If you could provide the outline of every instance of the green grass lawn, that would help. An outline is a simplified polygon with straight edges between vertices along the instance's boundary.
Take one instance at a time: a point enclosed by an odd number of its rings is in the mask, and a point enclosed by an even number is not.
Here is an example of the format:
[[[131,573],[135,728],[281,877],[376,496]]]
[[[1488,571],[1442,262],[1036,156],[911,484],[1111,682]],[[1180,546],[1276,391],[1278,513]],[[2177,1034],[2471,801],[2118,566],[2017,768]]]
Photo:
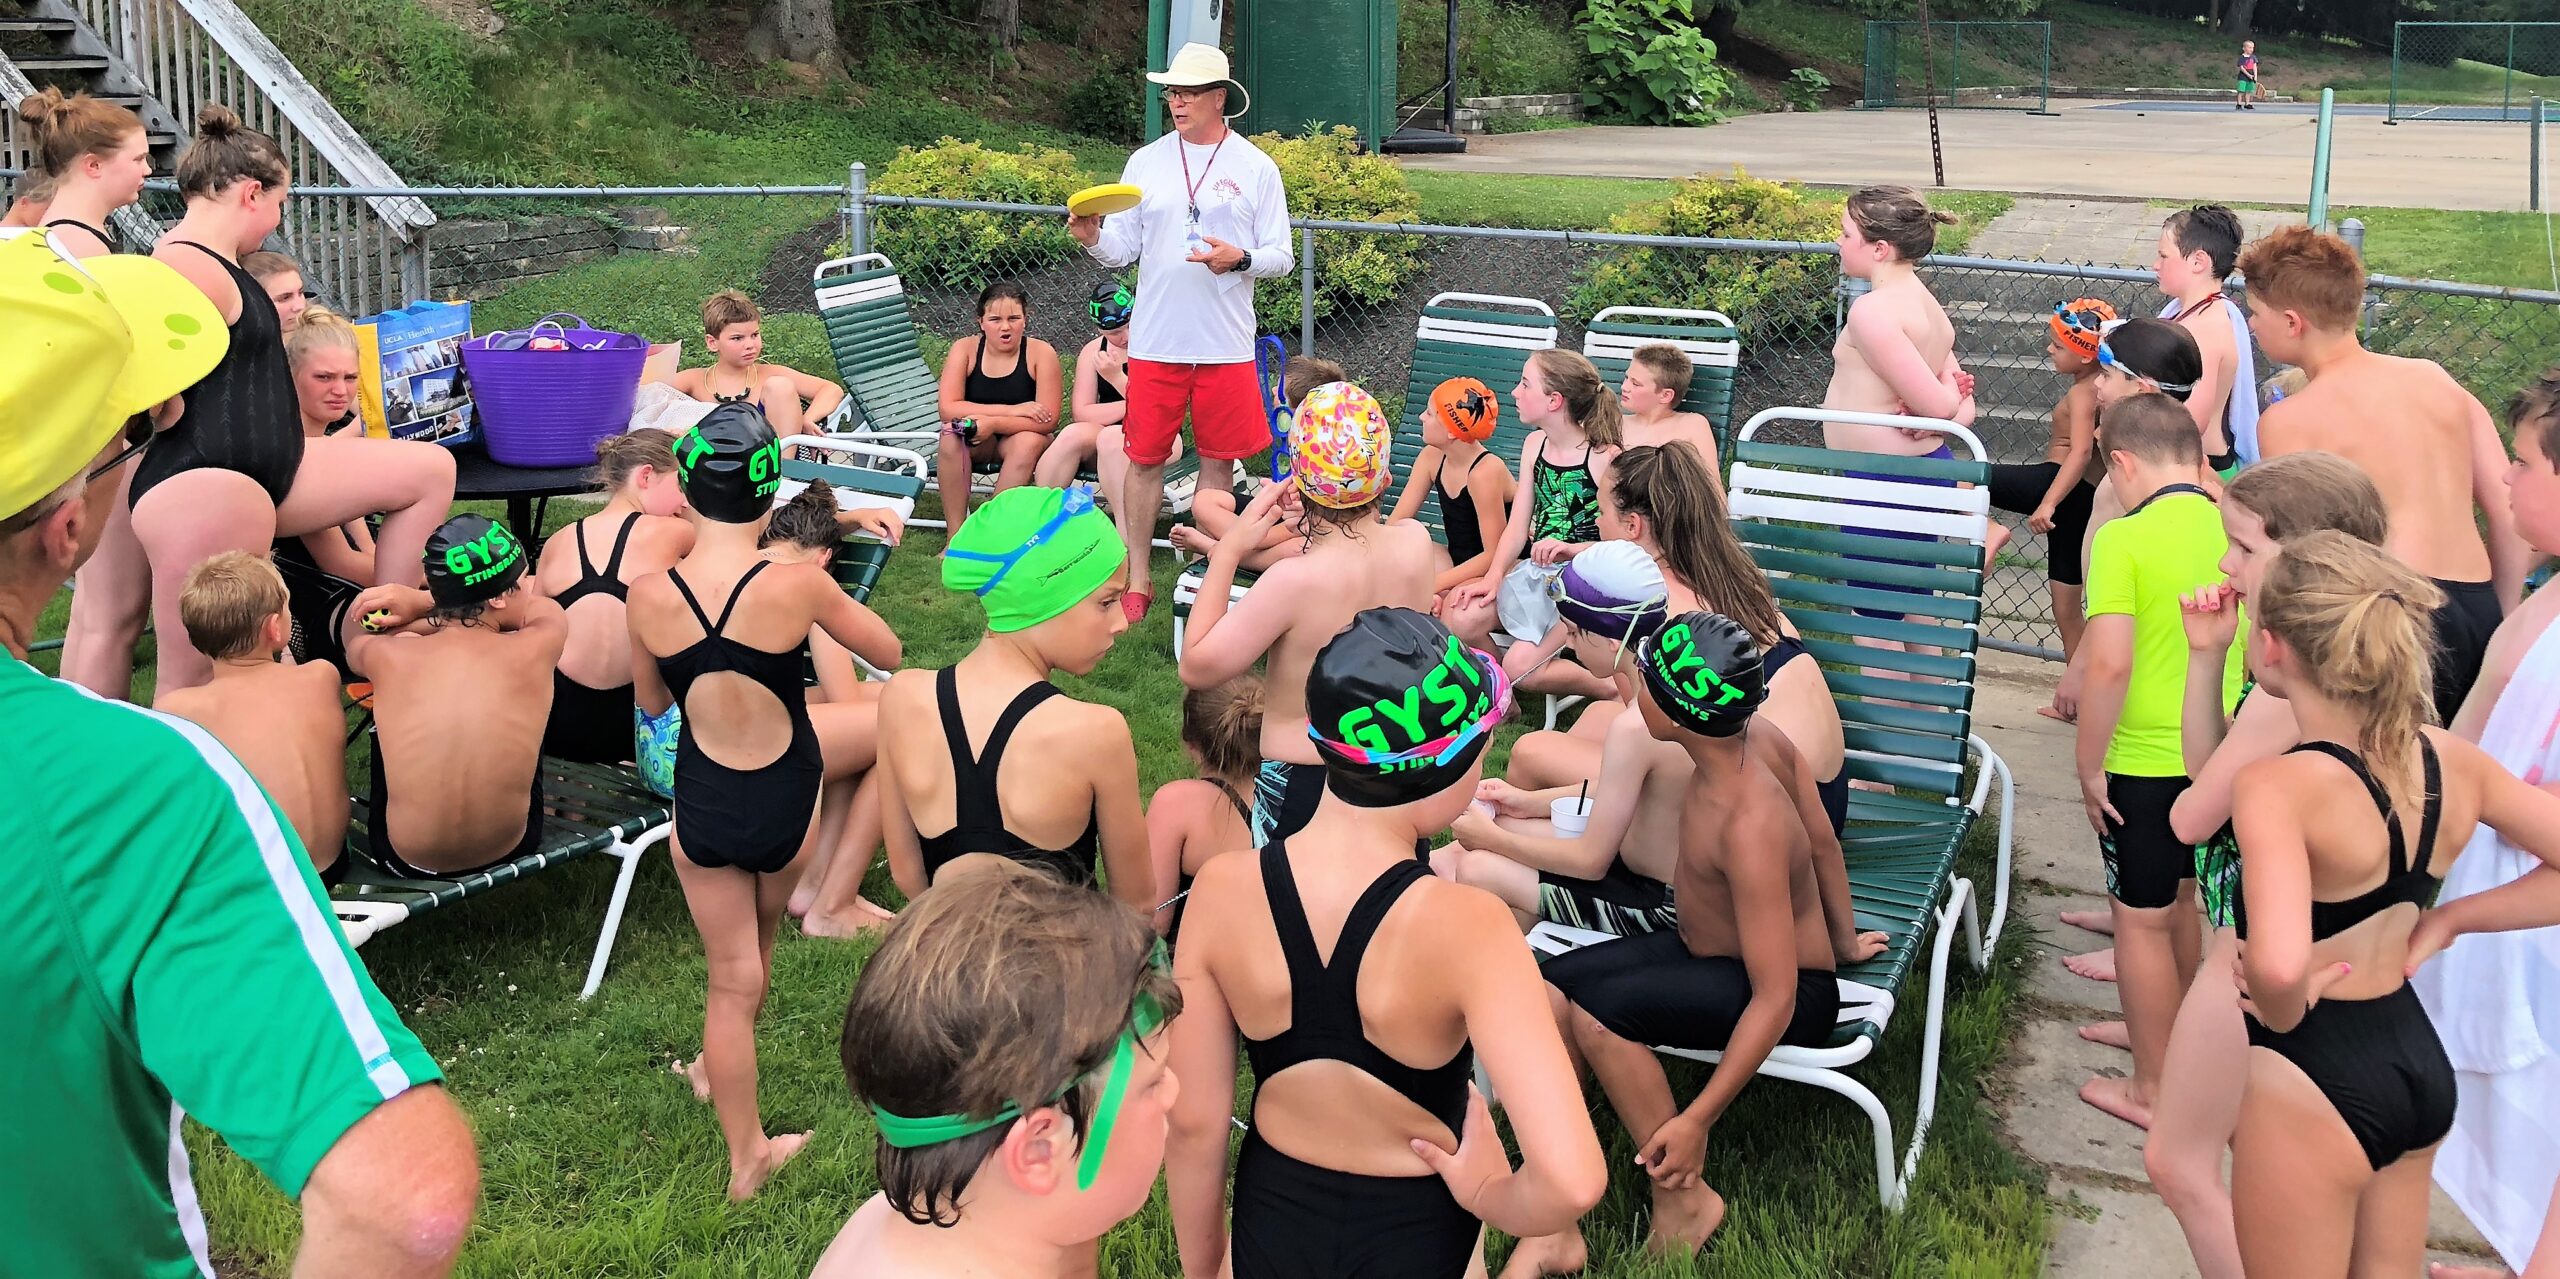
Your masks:
[[[666,1067],[697,1050],[705,964],[663,851],[641,869],[606,983],[590,1004],[575,999],[614,872],[610,862],[578,863],[388,931],[361,952],[376,981],[437,1058],[478,1133],[486,1189],[459,1274],[490,1277],[803,1275],[853,1208],[874,1191],[871,1123],[845,1093],[835,1051],[848,993],[872,945],[805,939],[786,928],[759,1042],[764,1114],[774,1131],[814,1129],[811,1147],[751,1205],[727,1205],[725,1152],[713,1116]],[[1628,1139],[1598,1113],[1618,1178],[1589,1223],[1596,1276],[2037,1275],[2046,1229],[2041,1174],[2000,1145],[1985,1100],[2016,1006],[2027,939],[2015,929],[1988,975],[1965,970],[1951,985],[1938,1115],[1909,1210],[1889,1217],[1876,1204],[1868,1130],[1853,1108],[1826,1094],[1776,1081],[1759,1082],[1716,1131],[1711,1170],[1734,1210],[1716,1245],[1694,1267],[1641,1258],[1642,1194]],[[298,1232],[296,1210],[203,1130],[190,1133],[198,1180],[225,1275],[283,1276]],[[1180,687],[1169,657],[1169,610],[1161,608],[1088,679],[1063,681],[1073,694],[1109,702],[1129,716],[1147,789],[1184,772],[1177,740]],[[967,651],[982,623],[975,605],[938,587],[935,533],[920,529],[891,561],[872,603],[904,638],[911,664],[944,665]],[[1161,1200],[1105,1240],[1101,1273],[1117,1277],[1177,1275],[1172,1233]],[[1904,1141],[1914,1102],[1921,1025],[1916,992],[1877,1061],[1859,1075],[1884,1097]],[[1964,873],[1988,883],[1989,828],[1969,844]],[[1488,766],[1498,769],[1524,724],[1515,720],[1499,737]],[[1685,1096],[1703,1077],[1685,1070],[1674,1078]],[[554,526],[580,513],[562,506]]]

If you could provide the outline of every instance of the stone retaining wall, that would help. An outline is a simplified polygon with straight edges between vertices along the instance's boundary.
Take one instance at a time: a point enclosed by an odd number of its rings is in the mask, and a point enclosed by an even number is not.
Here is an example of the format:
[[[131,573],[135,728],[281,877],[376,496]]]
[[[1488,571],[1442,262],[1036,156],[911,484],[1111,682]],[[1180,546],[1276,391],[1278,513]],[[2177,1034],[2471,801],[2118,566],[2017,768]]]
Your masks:
[[[616,209],[612,218],[557,215],[515,219],[456,219],[441,221],[430,230],[429,294],[442,298],[479,301],[587,261],[626,252],[693,252],[685,228],[666,225],[664,211],[651,208]]]

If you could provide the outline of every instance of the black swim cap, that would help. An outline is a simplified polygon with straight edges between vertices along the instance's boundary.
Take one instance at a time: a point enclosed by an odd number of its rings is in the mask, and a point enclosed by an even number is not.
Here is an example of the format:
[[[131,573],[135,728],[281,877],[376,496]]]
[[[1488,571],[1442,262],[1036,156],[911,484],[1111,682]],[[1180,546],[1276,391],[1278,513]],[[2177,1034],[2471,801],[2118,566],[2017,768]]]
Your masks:
[[[523,576],[527,560],[522,544],[505,526],[477,514],[462,514],[445,521],[428,539],[422,556],[429,593],[438,609],[462,608],[482,604],[506,592]]]
[[[1638,664],[1645,690],[1667,717],[1681,730],[1719,739],[1739,733],[1764,700],[1762,650],[1743,626],[1722,615],[1705,611],[1693,611],[1677,616],[1639,646]]]
[[[707,520],[728,524],[749,524],[770,511],[781,479],[781,459],[778,439],[760,409],[744,403],[724,403],[713,409],[676,441],[674,448],[681,484],[688,503]]]
[[[1508,682],[1495,658],[1467,647],[1435,618],[1407,608],[1372,608],[1359,614],[1316,655],[1305,690],[1310,736],[1318,743],[1331,792],[1349,804],[1369,808],[1391,807],[1427,798],[1463,780],[1484,750],[1510,703]]]

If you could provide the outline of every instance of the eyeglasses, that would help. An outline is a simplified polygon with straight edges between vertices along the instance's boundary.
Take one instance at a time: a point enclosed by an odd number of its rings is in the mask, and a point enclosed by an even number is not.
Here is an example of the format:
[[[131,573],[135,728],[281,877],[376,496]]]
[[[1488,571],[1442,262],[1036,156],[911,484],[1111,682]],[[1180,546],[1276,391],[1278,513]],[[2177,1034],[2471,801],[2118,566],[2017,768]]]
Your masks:
[[[1072,1076],[1047,1099],[1052,1104],[1097,1074],[1107,1071],[1103,1091],[1091,1113],[1078,1164],[1077,1189],[1089,1190],[1098,1178],[1118,1115],[1124,1104],[1139,1042],[1155,1034],[1168,1020],[1155,996],[1143,987],[1148,970],[1169,976],[1172,964],[1164,940],[1158,937],[1143,964],[1129,1022],[1116,1039],[1107,1062]],[[882,1141],[894,1149],[911,1149],[960,1140],[1010,1123],[1024,1114],[1019,1103],[1010,1103],[985,1119],[973,1120],[961,1114],[914,1118],[895,1115],[875,1105],[871,1108]]]
[[[114,456],[88,473],[85,482],[93,482],[112,472],[137,456],[149,445],[156,433],[150,412],[146,411],[129,417],[121,429],[120,438],[122,446]]]
[[[2140,373],[2121,361],[2103,340],[2097,348],[2096,361],[2101,368],[2115,371],[2138,381],[2149,381],[2157,390],[2174,395],[2184,395],[2192,392],[2194,386],[2190,383],[2169,382]]]
[[[1490,708],[1484,716],[1453,734],[1397,751],[1382,751],[1354,744],[1324,739],[1311,724],[1307,734],[1318,746],[1347,761],[1381,767],[1427,760],[1432,767],[1445,766],[1465,751],[1472,742],[1491,731],[1506,718],[1512,704],[1512,685],[1499,660],[1479,649],[1466,649],[1488,672],[1492,691]]]
[[[945,557],[999,564],[988,580],[974,590],[973,594],[982,598],[989,594],[1021,559],[1058,532],[1072,519],[1095,508],[1093,489],[1079,485],[1065,489],[1061,510],[1013,550],[997,554],[978,553],[956,549],[945,549]]]
[[[1188,102],[1210,92],[1215,91],[1222,86],[1196,86],[1168,87],[1164,89],[1161,96],[1166,102]]]

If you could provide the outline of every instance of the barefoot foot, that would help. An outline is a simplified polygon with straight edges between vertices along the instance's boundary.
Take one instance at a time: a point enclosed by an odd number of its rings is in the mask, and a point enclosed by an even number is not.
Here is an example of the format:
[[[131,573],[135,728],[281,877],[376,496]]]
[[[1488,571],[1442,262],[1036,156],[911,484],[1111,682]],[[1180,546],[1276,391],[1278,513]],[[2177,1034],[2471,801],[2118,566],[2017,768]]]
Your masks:
[[[688,1082],[697,1100],[707,1102],[712,1098],[705,1057],[699,1056],[689,1063],[679,1058],[670,1063],[670,1069],[672,1073]]]
[[[2101,1075],[2090,1079],[2080,1091],[2081,1099],[2103,1112],[2148,1131],[2152,1118],[2152,1105],[2137,1096],[2133,1080],[2124,1077]]]
[[[1168,527],[1167,540],[1175,550],[1194,556],[1204,556],[1214,549],[1217,539],[1210,537],[1193,525],[1177,523]]]
[[[1586,1266],[1587,1246],[1578,1228],[1552,1235],[1519,1241],[1497,1279],[1539,1279],[1543,1276],[1579,1273]]]
[[[1666,1191],[1657,1186],[1653,1193],[1653,1210],[1646,1248],[1648,1253],[1655,1256],[1675,1256],[1700,1250],[1721,1224],[1726,1212],[1726,1201],[1719,1193],[1703,1183],[1693,1189],[1678,1191]]]
[[[2113,947],[2077,955],[2068,956],[2063,959],[2063,965],[2074,974],[2090,980],[2111,983],[2117,980],[2115,957]]]
[[[750,1198],[787,1162],[799,1153],[809,1140],[811,1133],[804,1132],[773,1136],[766,1140],[762,1154],[742,1164],[733,1160],[732,1177],[727,1196],[733,1202],[742,1202]]]
[[[896,914],[865,899],[858,899],[853,908],[835,915],[811,913],[802,920],[800,927],[803,935],[834,939],[850,939],[893,922]]]
[[[2111,909],[2063,911],[2058,917],[2063,924],[2101,935],[2112,936],[2114,932],[2114,923]]]
[[[2079,1027],[2079,1037],[2090,1042],[2130,1052],[2129,1032],[2122,1020],[2109,1020]]]
[[[2076,724],[2076,715],[2065,712],[2055,705],[2048,705],[2036,708],[2035,713],[2040,716],[2067,724]]]

